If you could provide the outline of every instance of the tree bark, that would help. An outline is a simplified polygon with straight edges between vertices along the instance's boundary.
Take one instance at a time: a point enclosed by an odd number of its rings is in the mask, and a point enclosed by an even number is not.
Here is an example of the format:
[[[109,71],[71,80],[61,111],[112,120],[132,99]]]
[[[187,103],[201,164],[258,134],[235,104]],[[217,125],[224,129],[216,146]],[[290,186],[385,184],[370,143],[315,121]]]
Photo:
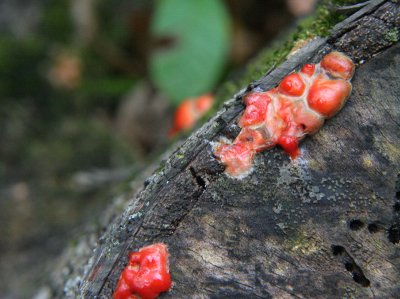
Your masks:
[[[169,292],[161,295],[162,298],[395,298],[400,296],[400,108],[399,83],[400,48],[398,44],[400,4],[396,1],[372,1],[368,5],[335,27],[329,37],[315,39],[290,57],[280,66],[250,85],[225,104],[223,109],[200,129],[191,135],[145,183],[143,189],[131,199],[125,210],[111,222],[86,264],[75,277],[70,275],[64,290],[64,295],[80,291],[83,298],[110,298],[129,253],[151,243],[160,242],[168,243],[170,254],[170,269],[174,284]],[[346,53],[358,64],[354,78],[352,95],[343,110],[335,117],[327,122],[319,132],[301,143],[301,157],[292,163],[279,147],[259,154],[255,158],[255,170],[243,180],[229,178],[223,172],[223,166],[213,157],[210,142],[218,140],[222,136],[233,139],[238,132],[237,120],[244,108],[241,99],[245,92],[257,88],[266,90],[276,86],[283,76],[305,63],[319,61],[323,55],[333,49]]]

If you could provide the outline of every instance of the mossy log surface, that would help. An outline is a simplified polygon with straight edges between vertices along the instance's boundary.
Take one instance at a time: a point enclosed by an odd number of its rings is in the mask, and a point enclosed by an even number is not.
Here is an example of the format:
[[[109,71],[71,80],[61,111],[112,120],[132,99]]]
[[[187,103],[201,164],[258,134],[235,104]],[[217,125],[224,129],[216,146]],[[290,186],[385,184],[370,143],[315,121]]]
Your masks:
[[[399,29],[400,4],[396,1],[371,1],[370,5],[362,9],[335,27],[330,37],[316,39],[290,57],[280,66],[236,95],[217,115],[188,138],[145,183],[141,191],[131,198],[125,210],[108,225],[78,280],[82,280],[79,289],[83,298],[110,298],[130,252],[152,243],[163,242],[169,246],[173,287],[160,298],[398,298],[400,291],[400,94],[400,46],[390,33]],[[282,77],[306,62],[319,61],[321,56],[333,49],[346,53],[358,64],[353,81],[353,92],[344,109],[335,117],[327,122],[319,132],[301,143],[301,157],[293,163],[279,147],[256,155],[254,171],[241,181],[226,176],[220,163],[213,157],[210,144],[221,137],[234,138],[238,131],[236,122],[244,107],[241,100],[244,93],[255,88],[269,89],[275,86]]]

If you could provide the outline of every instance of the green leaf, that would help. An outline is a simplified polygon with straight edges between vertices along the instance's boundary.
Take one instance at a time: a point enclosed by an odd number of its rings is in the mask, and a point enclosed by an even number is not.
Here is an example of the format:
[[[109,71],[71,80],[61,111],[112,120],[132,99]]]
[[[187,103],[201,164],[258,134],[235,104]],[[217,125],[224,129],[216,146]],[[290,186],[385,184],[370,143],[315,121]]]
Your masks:
[[[156,86],[170,97],[173,103],[177,104],[185,98],[196,96],[209,91],[214,87],[220,77],[226,61],[229,42],[229,19],[225,8],[221,1],[217,0],[158,0],[156,7],[152,27],[153,38],[157,40],[170,40],[171,46],[156,49],[152,54],[150,62],[150,70],[151,76]]]

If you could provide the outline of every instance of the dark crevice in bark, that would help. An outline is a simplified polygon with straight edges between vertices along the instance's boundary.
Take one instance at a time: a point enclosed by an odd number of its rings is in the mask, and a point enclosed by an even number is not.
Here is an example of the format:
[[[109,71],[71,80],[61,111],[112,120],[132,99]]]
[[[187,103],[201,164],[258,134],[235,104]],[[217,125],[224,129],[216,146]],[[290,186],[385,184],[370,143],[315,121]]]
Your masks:
[[[365,276],[362,270],[357,264],[355,261],[346,250],[343,246],[337,245],[332,245],[331,250],[332,248],[332,253],[344,266],[346,270],[350,273],[353,278],[354,281],[364,287],[368,287],[370,286],[370,282]]]
[[[350,229],[356,231],[362,229],[365,225],[366,224],[362,221],[358,219],[354,219],[350,221],[349,224]]]
[[[398,201],[400,192],[400,173],[399,173],[396,180],[395,185],[396,191],[395,198],[395,202],[393,205],[393,210],[392,225],[389,227],[388,232],[388,239],[391,243],[396,244],[400,242],[400,202]]]
[[[368,231],[373,234],[374,233],[381,232],[379,231],[384,231],[385,229],[383,223],[382,223],[378,221],[374,222],[373,222],[369,224],[368,225]]]
[[[395,244],[400,242],[400,226],[397,222],[396,224],[393,224],[388,230],[388,239],[391,243]]]
[[[197,184],[203,189],[207,188],[206,187],[206,181],[199,175],[197,175],[193,167],[189,167],[190,172],[195,180],[196,180]]]

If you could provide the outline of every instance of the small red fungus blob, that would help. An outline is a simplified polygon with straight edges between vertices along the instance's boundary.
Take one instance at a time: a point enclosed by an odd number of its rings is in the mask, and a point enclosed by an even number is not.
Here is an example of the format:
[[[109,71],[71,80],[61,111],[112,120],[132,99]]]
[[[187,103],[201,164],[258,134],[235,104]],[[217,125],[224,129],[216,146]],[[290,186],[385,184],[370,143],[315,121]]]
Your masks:
[[[310,88],[309,93],[307,97],[308,103],[311,108],[322,115],[328,118],[333,116],[341,109],[350,93],[352,88],[350,83],[346,81],[342,80],[333,80],[325,79],[320,77],[316,79],[312,86]]]
[[[283,78],[283,79],[279,85],[278,89],[281,94],[292,96],[301,96],[303,93],[305,89],[305,83],[304,83],[302,78],[301,77],[298,73],[292,73]]]
[[[265,118],[268,108],[268,106],[271,100],[266,94],[257,97],[253,96],[244,99],[248,103],[244,113],[239,121],[239,127],[252,126],[256,126],[264,122]]]
[[[194,126],[195,122],[195,117],[194,113],[193,104],[191,100],[184,100],[178,107],[175,113],[173,127],[171,134],[175,135],[177,133],[182,130],[186,130],[189,129]]]
[[[304,133],[309,134],[313,134],[320,129],[324,122],[324,118],[319,114],[313,110],[307,107],[307,106],[302,100],[293,104],[292,110],[294,122],[303,129]]]
[[[298,157],[300,153],[300,151],[298,147],[299,142],[298,138],[289,136],[281,136],[278,140],[278,144],[284,149],[286,153],[288,153],[291,158],[294,159]]]
[[[218,147],[217,148],[214,153],[226,166],[226,172],[233,176],[238,176],[241,174],[247,173],[252,167],[252,162],[254,154],[254,151],[249,147],[247,143],[243,143],[239,142],[240,143],[227,144],[223,144]]]
[[[235,143],[240,143],[245,144],[248,148],[257,152],[259,152],[267,148],[268,148],[268,144],[266,142],[267,140],[263,131],[257,129],[243,128],[235,140]]]
[[[166,245],[161,243],[157,243],[146,247],[141,248],[138,252],[131,252],[129,256],[129,263],[121,274],[120,278],[113,296],[114,299],[133,299],[137,298],[146,299],[154,299],[162,292],[168,291],[171,286],[171,281],[168,262],[168,253]]]
[[[301,68],[300,72],[308,76],[309,77],[310,77],[314,74],[315,70],[315,65],[313,64],[306,64]]]
[[[350,94],[352,87],[349,81],[354,72],[354,65],[350,58],[338,52],[332,52],[324,57],[320,64],[307,64],[302,67],[299,73],[294,72],[286,76],[277,87],[264,92],[254,92],[247,94],[244,98],[246,108],[238,123],[242,130],[231,144],[220,143],[214,147],[214,154],[226,167],[226,171],[230,176],[241,177],[248,173],[252,166],[253,157],[257,152],[280,145],[293,160],[300,155],[299,142],[307,134],[315,134],[323,124],[325,119],[333,116],[341,109]]]
[[[260,101],[267,101],[267,102],[271,101],[270,96],[265,92],[253,92],[245,95],[243,101],[246,106],[254,104]]]
[[[173,122],[173,126],[169,133],[170,138],[175,136],[182,131],[188,130],[192,128],[201,117],[212,107],[214,100],[213,96],[210,94],[206,94],[197,98],[189,99],[184,100],[178,107],[175,112]]]
[[[350,79],[353,75],[355,67],[351,59],[345,55],[339,52],[331,52],[324,57],[321,61],[321,67],[327,71],[333,76],[337,78],[345,79],[346,80]]]

